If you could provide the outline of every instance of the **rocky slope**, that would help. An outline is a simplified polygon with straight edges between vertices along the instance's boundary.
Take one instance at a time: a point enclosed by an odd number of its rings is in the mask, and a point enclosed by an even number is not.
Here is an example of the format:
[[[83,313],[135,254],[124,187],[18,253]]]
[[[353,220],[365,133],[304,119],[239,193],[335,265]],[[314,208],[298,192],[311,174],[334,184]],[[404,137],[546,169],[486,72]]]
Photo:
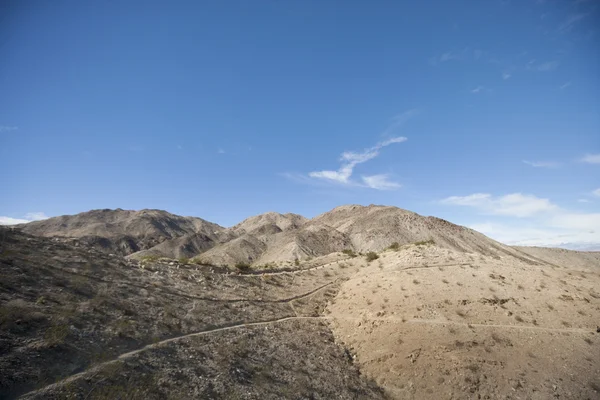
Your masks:
[[[72,238],[72,243],[95,247],[106,252],[124,255],[151,248],[167,240],[178,238],[188,235],[199,235],[193,238],[194,246],[199,249],[210,247],[219,240],[219,234],[224,231],[223,227],[200,218],[179,216],[160,210],[147,210],[135,211],[118,209],[114,210],[102,209],[71,215],[61,216],[16,226],[27,233],[38,236]]]
[[[395,243],[401,245],[423,241],[432,241],[439,246],[464,252],[475,252],[495,257],[510,256],[532,260],[531,256],[497,242],[471,229],[434,217],[425,217],[415,213],[395,207],[347,205],[339,207],[299,224],[288,224],[285,230],[275,226],[273,222],[277,217],[272,214],[254,217],[231,229],[244,232],[244,236],[227,243],[215,246],[200,257],[207,262],[219,265],[225,264],[248,263],[259,265],[274,263],[291,263],[296,259],[303,260],[347,249],[359,252],[380,251]]]
[[[225,274],[195,265],[153,263],[142,265],[118,256],[46,238],[32,236],[0,226],[0,399],[49,399],[290,399],[295,398],[384,399],[381,390],[374,384],[362,378],[343,348],[337,344],[331,331],[320,317],[328,299],[334,295],[348,270],[332,273],[336,265],[322,265],[304,273],[306,279],[298,280],[296,274],[248,275]]]

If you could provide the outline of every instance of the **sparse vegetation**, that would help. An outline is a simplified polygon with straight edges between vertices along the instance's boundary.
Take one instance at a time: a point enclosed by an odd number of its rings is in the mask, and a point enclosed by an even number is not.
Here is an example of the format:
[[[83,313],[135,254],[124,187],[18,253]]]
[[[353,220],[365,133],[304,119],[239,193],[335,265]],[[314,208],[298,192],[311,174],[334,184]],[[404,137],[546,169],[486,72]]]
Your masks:
[[[186,257],[180,257],[178,260],[179,263],[185,265],[189,264],[190,263],[190,259]]]
[[[341,251],[343,252],[342,253],[349,256],[353,258],[357,257],[357,255],[354,250],[350,249],[345,249]]]
[[[414,243],[417,246],[421,246],[434,245],[435,243],[436,242],[432,239],[427,239],[429,240],[418,241]]]
[[[52,326],[45,331],[44,338],[48,344],[52,346],[63,344],[69,333],[69,326],[66,324],[58,324]]]
[[[369,252],[366,254],[366,258],[367,262],[370,262],[375,260],[379,258],[379,255],[377,253],[373,252]]]
[[[140,261],[145,262],[157,262],[160,258],[159,256],[155,255],[147,255],[140,258]]]
[[[400,250],[401,245],[397,242],[393,242],[388,248],[389,250],[396,251]]]
[[[243,262],[238,262],[235,264],[235,268],[242,272],[246,272],[250,270],[251,269],[251,265],[249,263]]]

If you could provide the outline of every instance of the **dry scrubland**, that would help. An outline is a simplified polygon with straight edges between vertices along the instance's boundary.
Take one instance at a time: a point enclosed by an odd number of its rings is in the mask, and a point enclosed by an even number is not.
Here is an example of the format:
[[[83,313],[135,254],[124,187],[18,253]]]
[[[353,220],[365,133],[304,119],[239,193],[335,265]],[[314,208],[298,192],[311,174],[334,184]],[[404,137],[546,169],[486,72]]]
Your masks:
[[[465,227],[391,207],[342,206],[309,221],[297,215],[271,213],[249,219],[229,230],[196,218],[171,216],[163,220],[162,212],[128,212],[118,209],[107,222],[101,219],[108,210],[92,211],[94,232],[105,236],[89,236],[85,216],[66,217],[27,229],[49,231],[40,237],[0,227],[0,398],[51,399],[173,399],[196,398],[221,399],[465,399],[600,399],[600,253],[585,253],[552,249],[507,247]],[[235,262],[260,248],[257,262],[217,267],[159,258],[165,254],[146,253],[143,263],[130,256],[133,248],[187,248],[191,235],[199,240],[190,253],[205,245],[200,256],[215,254]]]
[[[327,310],[335,333],[356,357],[357,364],[363,373],[372,378],[394,398],[432,399],[437,398],[507,398],[538,399],[561,398],[591,399],[600,398],[600,334],[596,332],[600,316],[600,271],[598,266],[578,266],[575,256],[569,266],[551,265],[524,261],[510,257],[496,258],[456,252],[431,246],[408,246],[397,252],[386,252],[343,284],[340,291]]]

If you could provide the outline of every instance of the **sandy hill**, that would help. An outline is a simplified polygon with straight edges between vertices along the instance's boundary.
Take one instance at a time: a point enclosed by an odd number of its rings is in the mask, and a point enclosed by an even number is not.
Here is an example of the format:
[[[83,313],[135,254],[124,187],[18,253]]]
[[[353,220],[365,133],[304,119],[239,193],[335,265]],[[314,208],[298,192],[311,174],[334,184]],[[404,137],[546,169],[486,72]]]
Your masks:
[[[506,399],[548,399],[553,398],[600,399],[600,335],[597,330],[600,313],[600,261],[591,262],[588,253],[566,252],[551,264],[545,263],[534,264],[511,256],[496,258],[477,253],[466,253],[436,246],[412,246],[404,246],[398,251],[386,251],[342,284],[342,288],[328,309],[334,332],[355,356],[361,371],[382,386],[392,399]],[[346,268],[352,268],[355,259],[348,262]]]
[[[304,217],[300,215],[291,213],[282,214],[274,212],[269,212],[248,218],[240,223],[231,228],[232,231],[241,234],[270,234],[298,228],[305,224],[308,220]]]
[[[369,206],[347,205],[333,209],[310,220],[294,215],[293,220],[298,223],[290,223],[289,213],[285,215],[270,213],[250,218],[232,229],[233,232],[244,232],[243,236],[233,241],[218,245],[201,255],[202,259],[209,263],[220,265],[224,264],[247,263],[258,265],[272,263],[291,263],[296,259],[303,260],[349,249],[357,252],[380,251],[395,243],[401,245],[423,241],[433,241],[439,246],[464,252],[475,252],[496,257],[507,256],[519,257],[533,261],[532,257],[508,246],[499,243],[474,230],[434,217],[425,217],[415,213],[395,207],[373,205]]]
[[[215,241],[224,228],[216,224],[194,217],[183,217],[160,210],[147,210],[135,211],[118,209],[114,210],[100,209],[73,215],[60,216],[41,221],[33,222],[19,226],[24,232],[38,236],[78,238],[77,242],[94,246],[107,251],[126,255],[137,251],[151,248],[167,240],[194,234],[199,234],[208,241]]]
[[[569,265],[572,267],[583,268],[598,268],[600,265],[600,251],[576,251],[557,248],[531,247],[516,246],[512,247],[536,259],[550,264]]]

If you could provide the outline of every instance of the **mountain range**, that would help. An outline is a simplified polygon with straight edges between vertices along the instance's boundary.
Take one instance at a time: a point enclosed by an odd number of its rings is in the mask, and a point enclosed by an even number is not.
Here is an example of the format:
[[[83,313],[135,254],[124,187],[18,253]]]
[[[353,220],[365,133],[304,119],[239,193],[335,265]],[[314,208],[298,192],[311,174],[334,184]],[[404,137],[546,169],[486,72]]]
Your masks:
[[[227,228],[200,218],[178,216],[162,210],[94,210],[74,215],[61,216],[16,226],[25,232],[36,236],[59,237],[76,244],[90,246],[103,251],[137,259],[148,257],[183,258],[197,258],[206,264],[231,266],[236,264],[259,265],[285,265],[345,250],[359,253],[382,250],[394,244],[403,245],[417,242],[432,241],[442,247],[463,252],[474,252],[496,256],[521,254],[520,250],[497,242],[476,231],[435,217],[425,216],[396,207],[375,205],[344,205],[310,219],[297,214],[269,212],[248,218],[232,227]]]

